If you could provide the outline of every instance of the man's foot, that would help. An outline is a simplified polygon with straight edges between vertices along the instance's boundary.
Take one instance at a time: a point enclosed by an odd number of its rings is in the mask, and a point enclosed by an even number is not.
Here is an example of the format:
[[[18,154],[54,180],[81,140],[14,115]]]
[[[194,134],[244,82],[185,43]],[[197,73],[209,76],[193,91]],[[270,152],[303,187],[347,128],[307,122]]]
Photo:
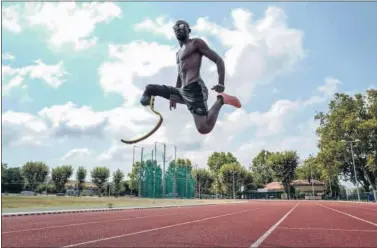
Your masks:
[[[148,106],[150,103],[151,96],[149,96],[143,95],[140,100],[140,103],[144,106]]]
[[[238,98],[233,96],[228,95],[224,93],[220,93],[219,92],[218,97],[222,98],[224,104],[227,104],[233,106],[237,108],[240,108],[241,106],[241,104]]]

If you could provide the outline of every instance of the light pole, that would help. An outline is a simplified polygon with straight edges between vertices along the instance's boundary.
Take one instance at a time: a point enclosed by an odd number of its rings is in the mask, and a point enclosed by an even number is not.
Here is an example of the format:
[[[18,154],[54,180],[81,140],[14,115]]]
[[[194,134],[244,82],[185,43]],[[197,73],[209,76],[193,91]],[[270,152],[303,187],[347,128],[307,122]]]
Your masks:
[[[355,139],[357,140],[351,141],[342,140],[341,142],[345,143],[349,143],[351,148],[352,161],[353,163],[354,174],[356,186],[358,198],[358,201],[360,201],[360,196],[358,184],[356,170],[354,158],[353,145],[353,143],[357,143],[361,141],[359,139]]]
[[[177,162],[177,155],[176,157],[177,151],[177,147],[176,145],[172,145],[174,146],[174,176],[173,189],[173,193],[175,197],[176,195],[176,176],[177,164],[176,160]]]
[[[135,162],[135,148],[140,148],[141,150],[141,158],[139,171],[138,176],[139,176],[138,185],[138,195],[141,196],[141,173],[143,158],[143,151],[144,147],[139,147],[141,146],[134,145],[133,148],[133,165],[131,166],[134,166]],[[133,189],[132,182],[132,177],[131,180],[131,196],[132,194],[132,187]]]
[[[198,186],[198,198],[200,199],[201,198],[200,195],[200,179],[198,171],[198,166],[199,165],[195,164],[196,170],[196,182]]]
[[[162,144],[164,146],[163,157],[163,164],[162,179],[161,177],[162,181],[162,191],[163,189],[162,197],[165,197],[165,170],[166,154],[166,144],[161,142],[155,142],[155,147],[156,155],[155,153],[156,162],[157,164],[157,148],[156,144]]]
[[[233,169],[232,174],[232,181],[233,195],[233,199],[235,199],[235,182],[234,175],[235,169]]]

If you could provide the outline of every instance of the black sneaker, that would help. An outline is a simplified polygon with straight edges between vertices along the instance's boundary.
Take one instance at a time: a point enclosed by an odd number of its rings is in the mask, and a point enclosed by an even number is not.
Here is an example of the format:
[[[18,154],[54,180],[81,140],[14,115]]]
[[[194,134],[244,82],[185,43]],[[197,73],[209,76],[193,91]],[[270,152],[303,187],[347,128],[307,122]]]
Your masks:
[[[147,96],[143,95],[140,100],[140,103],[144,106],[148,106],[150,103],[151,96]]]

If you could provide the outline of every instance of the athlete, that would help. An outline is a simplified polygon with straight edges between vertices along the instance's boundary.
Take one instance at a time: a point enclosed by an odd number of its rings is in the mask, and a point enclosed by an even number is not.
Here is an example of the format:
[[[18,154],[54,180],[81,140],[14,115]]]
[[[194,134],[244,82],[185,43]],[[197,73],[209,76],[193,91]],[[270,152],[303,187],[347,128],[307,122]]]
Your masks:
[[[165,85],[150,84],[146,86],[145,90],[141,98],[140,103],[144,106],[148,106],[151,96],[159,96],[164,98],[170,100],[170,110],[177,108],[175,103],[185,104],[193,116],[197,130],[201,134],[207,134],[211,132],[216,123],[220,109],[224,104],[228,104],[237,108],[241,108],[241,104],[237,97],[228,95],[224,93],[225,85],[224,87],[225,67],[223,59],[206,44],[202,39],[189,37],[191,30],[189,24],[185,21],[179,19],[173,27],[175,35],[180,45],[180,50],[177,52],[176,57],[178,68],[178,74],[176,87]],[[217,100],[209,111],[207,106],[208,90],[200,75],[201,62],[203,55],[216,64],[219,77],[218,84],[210,88],[218,93]]]

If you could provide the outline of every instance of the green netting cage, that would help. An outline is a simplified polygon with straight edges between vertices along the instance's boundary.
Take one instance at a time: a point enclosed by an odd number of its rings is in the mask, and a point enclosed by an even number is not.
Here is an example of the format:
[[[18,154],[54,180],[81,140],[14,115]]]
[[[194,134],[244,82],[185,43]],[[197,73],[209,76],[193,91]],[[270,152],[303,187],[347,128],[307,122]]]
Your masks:
[[[152,160],[146,160],[143,164],[139,175],[140,179],[139,185],[141,194],[139,196],[147,198],[194,198],[195,195],[196,183],[192,176],[192,170],[191,166],[181,165],[177,164],[176,166],[174,162],[169,163],[164,174],[161,164],[157,163],[156,161],[152,162]]]

